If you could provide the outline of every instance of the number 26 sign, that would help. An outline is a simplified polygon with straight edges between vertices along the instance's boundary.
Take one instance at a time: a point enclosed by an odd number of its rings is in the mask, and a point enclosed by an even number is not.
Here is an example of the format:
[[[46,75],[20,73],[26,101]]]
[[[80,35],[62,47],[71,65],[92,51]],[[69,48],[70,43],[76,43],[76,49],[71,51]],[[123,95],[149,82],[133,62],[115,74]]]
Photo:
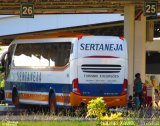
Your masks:
[[[20,18],[34,18],[34,4],[30,3],[21,3],[20,10]]]
[[[157,14],[157,1],[146,1],[144,4],[144,15],[147,16],[156,16]]]

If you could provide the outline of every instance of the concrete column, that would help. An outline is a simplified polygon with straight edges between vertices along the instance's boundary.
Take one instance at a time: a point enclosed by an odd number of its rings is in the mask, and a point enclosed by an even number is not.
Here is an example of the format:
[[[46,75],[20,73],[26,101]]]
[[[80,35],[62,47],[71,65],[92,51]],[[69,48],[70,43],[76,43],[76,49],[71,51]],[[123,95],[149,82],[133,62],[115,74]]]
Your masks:
[[[142,19],[135,21],[135,39],[134,54],[134,74],[138,72],[139,73],[141,74],[142,81],[145,82],[145,74],[146,58],[146,17],[142,16],[144,15],[142,13],[141,18]]]
[[[135,10],[135,6],[133,5],[128,5],[124,7],[124,36],[128,44],[128,85],[129,83],[128,88],[128,94],[131,95],[133,94],[133,90],[134,78],[134,37],[135,37],[134,33],[134,29],[135,25],[134,27]]]
[[[146,24],[146,41],[148,42],[152,42],[154,37],[154,21],[147,21]]]

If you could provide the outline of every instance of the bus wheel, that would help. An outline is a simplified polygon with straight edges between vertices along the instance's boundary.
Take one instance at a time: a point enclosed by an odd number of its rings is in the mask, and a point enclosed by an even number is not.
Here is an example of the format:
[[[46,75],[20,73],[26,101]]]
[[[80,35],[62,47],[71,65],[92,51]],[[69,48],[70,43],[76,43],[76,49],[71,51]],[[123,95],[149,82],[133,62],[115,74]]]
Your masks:
[[[20,108],[18,107],[20,106],[18,93],[19,92],[15,91],[11,94],[13,94],[12,99],[12,101],[16,108]]]
[[[56,113],[56,101],[55,96],[52,92],[52,94],[50,98],[50,101],[49,104],[50,102],[49,107],[51,113]]]

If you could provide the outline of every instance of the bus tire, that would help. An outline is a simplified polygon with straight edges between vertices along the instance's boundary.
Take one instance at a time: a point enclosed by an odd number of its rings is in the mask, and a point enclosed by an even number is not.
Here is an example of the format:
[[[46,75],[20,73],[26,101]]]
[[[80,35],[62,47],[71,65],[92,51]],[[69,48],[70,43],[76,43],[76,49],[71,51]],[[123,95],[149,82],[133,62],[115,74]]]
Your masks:
[[[51,113],[55,113],[55,115],[57,111],[55,110],[57,110],[56,103],[56,99],[54,93],[52,93],[50,97],[49,104],[49,108]]]
[[[13,96],[12,97],[12,101],[16,108],[19,108],[20,105],[18,93],[17,91],[13,90],[12,94]]]

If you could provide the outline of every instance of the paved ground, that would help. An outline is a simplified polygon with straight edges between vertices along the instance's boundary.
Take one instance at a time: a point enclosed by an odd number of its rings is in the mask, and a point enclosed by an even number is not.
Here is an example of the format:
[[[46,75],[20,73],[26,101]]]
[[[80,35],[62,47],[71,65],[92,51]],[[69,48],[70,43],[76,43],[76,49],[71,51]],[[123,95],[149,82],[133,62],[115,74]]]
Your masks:
[[[9,104],[9,106],[0,105],[0,120],[8,120],[12,121],[21,120],[77,120],[75,119],[82,120],[86,120],[85,116],[83,116],[79,115],[78,111],[71,115],[71,113],[70,112],[63,109],[59,111],[57,115],[53,114],[51,114],[45,109],[41,107],[37,107],[36,110],[34,105],[34,109],[29,109],[24,107],[20,109],[16,109],[12,104]],[[138,116],[134,117],[137,120],[146,119],[153,119],[155,118],[160,120],[160,109],[145,108],[140,111],[130,111],[134,113],[133,117],[136,113],[137,115]],[[117,109],[110,109],[111,112],[115,112],[117,111],[125,113],[125,114],[127,117],[130,113],[129,112],[127,116],[127,109],[125,108],[121,108]],[[131,114],[130,116],[132,116]]]

